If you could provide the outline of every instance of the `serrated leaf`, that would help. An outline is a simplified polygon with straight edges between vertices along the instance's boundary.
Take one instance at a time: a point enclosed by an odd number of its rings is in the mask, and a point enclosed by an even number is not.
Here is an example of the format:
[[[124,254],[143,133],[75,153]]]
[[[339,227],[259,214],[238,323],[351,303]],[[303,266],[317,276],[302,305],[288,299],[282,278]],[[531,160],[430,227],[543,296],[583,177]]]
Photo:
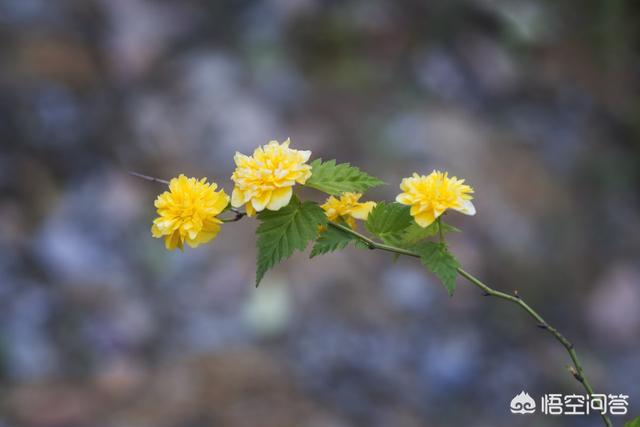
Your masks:
[[[370,250],[372,249],[368,244],[361,240],[356,240],[354,243],[354,247],[358,248],[359,249],[365,249]]]
[[[316,159],[311,163],[312,169],[312,176],[306,181],[305,185],[319,190],[331,195],[339,195],[345,192],[365,192],[370,188],[384,184],[384,182],[374,177],[347,163],[336,164],[336,160],[331,160],[324,162],[320,159]]]
[[[408,206],[393,202],[394,203],[379,202],[374,208],[369,215],[366,222],[366,226],[367,230],[385,240],[387,236],[400,232],[408,227],[412,224],[413,220],[409,213],[410,209]]]
[[[625,427],[640,427],[640,417],[638,417],[634,419],[625,423],[624,426]]]
[[[398,232],[388,234],[384,236],[385,243],[400,247],[407,248],[411,247],[423,240],[433,236],[439,235],[438,222],[434,222],[428,226],[423,228],[413,221],[408,227]],[[442,222],[443,232],[445,234],[452,232],[460,232],[460,230],[453,226]]]
[[[457,260],[449,251],[445,244],[432,242],[425,242],[415,247],[416,252],[419,254],[422,264],[426,266],[428,270],[435,274],[440,280],[447,290],[449,296],[453,296],[455,289],[457,271],[459,264]]]
[[[315,202],[307,202],[301,203],[294,197],[289,205],[277,211],[264,210],[258,214],[258,218],[261,222],[256,231],[257,237],[257,257],[256,286],[260,283],[266,271],[282,260],[287,258],[296,250],[303,251],[306,247],[308,242],[315,239],[319,225],[325,225],[327,220],[323,211]]]
[[[344,231],[328,225],[327,229],[318,236],[310,254],[310,258],[333,251],[344,249],[348,244],[356,239],[355,237]]]
[[[441,224],[443,228],[443,233],[446,234],[453,232],[461,232],[462,230],[456,227],[446,223],[443,221],[442,220]]]

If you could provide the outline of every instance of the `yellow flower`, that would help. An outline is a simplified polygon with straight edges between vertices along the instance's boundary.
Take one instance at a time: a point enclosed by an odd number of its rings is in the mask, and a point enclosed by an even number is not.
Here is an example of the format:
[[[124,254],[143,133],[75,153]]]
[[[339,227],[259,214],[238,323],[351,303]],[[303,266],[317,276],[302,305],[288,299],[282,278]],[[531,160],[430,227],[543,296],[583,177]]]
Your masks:
[[[363,196],[359,193],[346,192],[341,195],[339,199],[331,195],[321,207],[330,221],[335,221],[340,219],[346,222],[350,228],[355,229],[355,219],[366,220],[371,211],[376,205],[376,203],[372,201],[359,203],[359,199]]]
[[[165,238],[165,245],[167,249],[172,250],[179,247],[182,251],[185,242],[191,247],[196,247],[213,239],[219,232],[222,221],[217,216],[228,206],[229,196],[222,190],[216,192],[217,183],[208,184],[205,177],[200,180],[193,178],[188,178],[182,174],[177,178],[173,178],[169,184],[169,190],[159,195],[155,201],[159,217],[154,220],[151,230],[153,237],[160,238]]]
[[[452,209],[468,215],[474,215],[476,211],[471,201],[473,190],[470,186],[464,184],[464,179],[460,180],[455,177],[448,178],[448,173],[443,173],[435,170],[427,176],[414,173],[412,177],[404,178],[400,186],[403,192],[396,197],[397,202],[411,206],[410,214],[414,217],[416,223],[422,227],[426,227],[432,223],[444,212],[448,209]]]
[[[231,200],[232,206],[237,208],[245,204],[247,213],[250,216],[265,209],[276,211],[288,204],[292,196],[292,187],[297,183],[304,184],[311,175],[311,166],[306,164],[312,152],[289,149],[290,140],[288,139],[281,144],[276,141],[271,141],[267,144],[256,149],[251,157],[237,152],[233,158],[237,167],[231,177],[235,184]]]

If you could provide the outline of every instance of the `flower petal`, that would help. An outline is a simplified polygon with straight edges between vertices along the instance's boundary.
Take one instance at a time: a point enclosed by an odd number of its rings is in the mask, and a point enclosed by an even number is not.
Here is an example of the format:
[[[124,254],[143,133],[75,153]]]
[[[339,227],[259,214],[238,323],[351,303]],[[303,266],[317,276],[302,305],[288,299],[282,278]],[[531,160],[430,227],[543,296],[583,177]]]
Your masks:
[[[249,159],[249,157],[241,153],[236,151],[236,152],[234,156],[234,161],[237,166],[241,166],[239,165]]]
[[[245,193],[236,187],[232,192],[231,201],[232,206],[236,208],[240,207],[241,206],[248,201],[246,200],[245,199]]]
[[[186,239],[186,243],[191,247],[194,248],[200,245],[208,242],[217,236],[220,230],[220,225],[214,222],[208,221],[204,223],[203,228],[199,234],[194,238],[190,238]]]
[[[247,203],[245,207],[246,212],[249,217],[252,217],[256,215],[256,210],[253,208],[252,203]]]
[[[433,212],[432,210],[427,210],[415,216],[414,218],[417,224],[422,227],[425,228],[435,221],[436,217]]]
[[[229,203],[229,196],[223,191],[225,190],[221,190],[218,194],[216,199],[213,205],[213,215],[217,215],[223,211],[228,205]]]
[[[470,200],[463,200],[461,203],[461,207],[459,208],[452,208],[455,210],[464,214],[472,216],[476,214],[476,210],[474,205],[473,204]]]
[[[166,237],[165,242],[165,247],[169,250],[173,250],[177,248],[183,249],[183,244],[180,235],[179,231],[175,231],[170,235]]]
[[[354,218],[352,217],[348,217],[344,218],[345,223],[352,229],[352,230],[356,228],[356,222]]]
[[[278,188],[274,190],[271,195],[271,198],[267,206],[268,210],[276,211],[285,206],[289,204],[293,193],[292,187],[286,187],[282,188]]]
[[[426,207],[421,204],[413,204],[415,205],[411,205],[410,214],[410,215],[415,216],[426,210],[428,210]]]
[[[396,200],[399,203],[406,205],[411,205],[413,202],[412,196],[406,193],[402,193],[397,195]]]
[[[372,210],[376,205],[376,203],[372,201],[368,201],[370,202],[359,203],[353,208],[352,208],[350,213],[352,217],[358,219],[362,220],[366,220],[368,216]]]
[[[163,233],[158,226],[154,223],[151,228],[151,232],[153,237],[157,238],[161,238],[164,234]]]
[[[310,150],[300,150],[298,151],[302,158],[303,163],[304,162],[307,162],[309,159],[312,153]]]
[[[251,203],[254,209],[259,212],[263,210],[269,202],[271,198],[272,194],[272,190],[267,190],[265,191],[264,191],[259,195],[254,196],[251,200]]]

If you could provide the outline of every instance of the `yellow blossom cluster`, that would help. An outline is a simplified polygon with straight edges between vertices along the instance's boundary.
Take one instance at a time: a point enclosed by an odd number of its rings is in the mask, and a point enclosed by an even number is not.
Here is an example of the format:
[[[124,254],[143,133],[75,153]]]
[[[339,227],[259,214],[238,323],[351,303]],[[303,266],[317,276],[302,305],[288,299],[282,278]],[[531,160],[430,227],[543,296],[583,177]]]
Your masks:
[[[230,199],[224,190],[216,191],[217,183],[207,183],[206,178],[199,180],[182,175],[169,181],[169,189],[157,197],[155,204],[159,215],[153,222],[152,235],[157,238],[164,238],[167,249],[183,248],[185,243],[193,248],[216,237],[223,222],[218,216],[228,208],[230,203],[237,215],[243,215],[236,209],[244,206],[246,215],[252,216],[264,210],[276,211],[290,204],[295,184],[305,184],[312,174],[312,167],[307,164],[311,151],[292,149],[288,138],[285,142],[272,141],[255,149],[251,157],[237,152],[234,158],[236,168],[231,177],[235,185]],[[410,212],[418,226],[427,227],[449,208],[470,215],[475,215],[475,208],[471,201],[473,189],[462,180],[435,170],[427,176],[415,174],[402,180],[400,188],[403,192],[396,197],[397,202],[411,207]],[[374,201],[360,202],[362,194],[355,192],[344,192],[337,197],[332,194],[321,207],[330,221],[341,221],[354,229],[356,219],[365,220],[376,205]]]

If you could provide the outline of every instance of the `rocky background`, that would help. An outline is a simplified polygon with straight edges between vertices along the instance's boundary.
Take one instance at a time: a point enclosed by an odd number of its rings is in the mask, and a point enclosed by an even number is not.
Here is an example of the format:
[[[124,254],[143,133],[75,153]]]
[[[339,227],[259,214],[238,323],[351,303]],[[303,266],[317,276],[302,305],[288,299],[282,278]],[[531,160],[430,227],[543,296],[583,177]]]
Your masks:
[[[254,289],[254,220],[227,225],[213,245],[171,254],[149,233],[154,197],[164,188],[126,175],[131,170],[168,179],[180,173],[214,179],[230,192],[234,151],[248,152],[268,140],[291,137],[295,147],[313,150],[314,156],[351,162],[389,182],[370,197],[392,199],[402,176],[442,168],[471,182],[476,191],[477,217],[449,216],[465,233],[452,236],[452,245],[466,267],[500,290],[516,290],[574,342],[597,391],[630,394],[630,412],[640,416],[640,121],[639,6],[631,0],[443,0],[392,2],[373,0],[324,1],[316,0],[0,0],[0,427],[228,427],[598,426],[598,417],[514,416],[507,409],[515,393],[583,393],[565,369],[569,361],[562,348],[513,305],[487,298],[461,280],[453,300],[417,262],[353,249],[309,261],[300,253],[269,273],[259,289]]]

